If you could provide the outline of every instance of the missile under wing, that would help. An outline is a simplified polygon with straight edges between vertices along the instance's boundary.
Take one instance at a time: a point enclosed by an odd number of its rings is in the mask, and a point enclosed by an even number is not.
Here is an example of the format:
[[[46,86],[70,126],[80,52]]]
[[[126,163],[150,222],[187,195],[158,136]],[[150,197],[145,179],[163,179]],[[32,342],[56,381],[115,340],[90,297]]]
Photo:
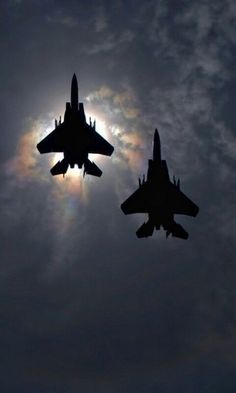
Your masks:
[[[71,88],[71,101],[66,103],[66,108],[63,122],[60,117],[59,121],[55,120],[55,129],[36,146],[41,154],[55,152],[53,153],[60,152],[64,153],[64,158],[55,165],[51,170],[51,174],[54,175],[65,174],[69,166],[73,168],[76,164],[80,168],[84,167],[84,174],[89,174],[100,177],[102,172],[95,163],[91,162],[88,157],[89,153],[94,154],[99,154],[109,156],[112,154],[114,149],[112,145],[101,136],[96,130],[95,121],[87,123],[85,115],[83,103],[78,101],[78,85],[76,75],[74,74],[72,79]]]
[[[145,237],[152,236],[154,229],[160,230],[161,225],[166,232],[167,237],[171,234],[176,237],[184,239],[188,239],[188,234],[182,226],[174,221],[174,215],[179,214],[191,216],[195,217],[200,209],[180,190],[180,181],[174,178],[172,183],[170,180],[166,161],[161,159],[161,152],[160,137],[156,128],[154,136],[153,153],[153,159],[149,160],[147,178],[143,180],[139,179],[139,187],[121,206],[122,211],[126,214],[143,213],[148,214],[148,220],[136,231],[137,237],[141,238]]]

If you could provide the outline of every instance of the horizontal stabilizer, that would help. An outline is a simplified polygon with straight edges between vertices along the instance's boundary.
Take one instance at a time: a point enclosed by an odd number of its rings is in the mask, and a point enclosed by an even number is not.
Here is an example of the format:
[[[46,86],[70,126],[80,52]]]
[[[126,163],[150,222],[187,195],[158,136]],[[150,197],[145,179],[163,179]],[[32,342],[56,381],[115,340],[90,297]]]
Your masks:
[[[174,184],[170,182],[169,187],[169,200],[172,207],[172,212],[175,214],[181,214],[195,217],[198,214],[199,210],[198,206],[189,199],[180,189],[180,182],[175,179],[174,180]]]
[[[53,168],[52,167],[50,171],[53,176],[62,174],[64,175],[67,171],[69,165],[67,161],[64,158],[62,161],[58,161],[54,167]]]
[[[174,223],[173,227],[171,229],[172,236],[183,239],[187,239],[189,235],[188,234],[185,230],[180,224]]]
[[[102,175],[102,171],[100,169],[95,163],[90,161],[91,160],[86,160],[84,164],[84,174],[88,174],[99,177]]]
[[[142,238],[152,236],[154,228],[154,226],[148,221],[147,223],[143,223],[140,228],[136,231],[136,234],[138,238]]]

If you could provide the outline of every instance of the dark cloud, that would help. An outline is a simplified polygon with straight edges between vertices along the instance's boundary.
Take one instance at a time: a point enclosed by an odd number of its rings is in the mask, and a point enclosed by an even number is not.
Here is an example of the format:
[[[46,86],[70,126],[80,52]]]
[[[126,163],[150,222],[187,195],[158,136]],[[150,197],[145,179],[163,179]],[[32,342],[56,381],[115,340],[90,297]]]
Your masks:
[[[21,391],[38,393],[63,392],[171,392],[231,392],[235,390],[235,270],[235,130],[233,70],[235,8],[234,1],[196,2],[179,1],[178,6],[172,1],[144,2],[123,1],[87,3],[75,1],[9,1],[2,6],[0,29],[1,71],[0,75],[1,168],[0,212],[1,216],[0,279],[1,317],[0,328],[1,362],[0,385],[4,393]],[[167,160],[170,173],[181,177],[181,188],[201,207],[197,219],[177,218],[191,234],[187,243],[173,238],[167,240],[161,231],[145,241],[136,240],[135,229],[145,220],[142,216],[125,217],[118,206],[136,188],[138,176],[146,171],[155,127],[159,127],[164,155]],[[104,171],[100,179],[67,176],[64,180],[52,178],[49,171],[54,157],[39,157],[35,145],[53,126],[53,119],[63,113],[64,104],[69,96],[70,78],[75,71],[78,75],[80,100],[84,101],[86,111],[96,118],[116,150],[112,158],[93,158]]]

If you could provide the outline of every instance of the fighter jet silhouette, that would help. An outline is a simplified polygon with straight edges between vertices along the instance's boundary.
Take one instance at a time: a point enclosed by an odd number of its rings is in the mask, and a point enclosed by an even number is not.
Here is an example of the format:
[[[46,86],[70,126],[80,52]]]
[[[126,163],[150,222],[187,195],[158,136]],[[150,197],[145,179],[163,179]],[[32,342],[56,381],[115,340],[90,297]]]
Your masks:
[[[109,156],[113,153],[114,147],[95,131],[95,120],[92,125],[91,120],[89,125],[86,120],[83,103],[78,103],[78,87],[76,75],[74,74],[72,79],[71,88],[71,102],[67,102],[63,122],[55,120],[55,129],[47,136],[43,140],[36,145],[41,154],[55,152],[63,152],[64,154],[62,161],[58,161],[55,166],[51,170],[51,174],[53,175],[66,174],[69,164],[72,169],[76,163],[80,169],[84,165],[84,175],[88,174],[100,177],[102,172],[95,163],[91,162],[88,158],[89,153],[99,154]]]
[[[149,160],[147,178],[139,179],[139,187],[121,206],[122,211],[126,214],[141,213],[148,213],[148,221],[143,224],[136,232],[137,237],[140,238],[152,236],[155,227],[159,231],[161,225],[166,232],[166,238],[170,235],[183,239],[188,239],[188,234],[182,226],[174,221],[174,215],[177,214],[187,215],[195,217],[200,209],[180,190],[180,180],[176,181],[175,176],[172,183],[170,180],[166,161],[161,159],[161,148],[159,135],[156,128],[154,136],[153,157],[154,158]]]

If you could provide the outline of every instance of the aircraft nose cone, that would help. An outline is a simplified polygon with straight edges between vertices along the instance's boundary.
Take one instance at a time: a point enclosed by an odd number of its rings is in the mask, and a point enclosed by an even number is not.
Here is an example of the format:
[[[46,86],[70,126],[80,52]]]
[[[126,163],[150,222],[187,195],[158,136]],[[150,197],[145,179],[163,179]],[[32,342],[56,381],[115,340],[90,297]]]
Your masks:
[[[161,160],[161,152],[160,137],[157,129],[156,127],[154,134],[153,151],[153,160],[157,162],[160,162]]]
[[[72,82],[76,81],[77,83],[77,78],[75,73],[74,73],[72,78]]]
[[[77,79],[75,73],[74,73],[72,78],[71,89],[71,108],[76,111],[78,110],[78,92],[78,86]]]

